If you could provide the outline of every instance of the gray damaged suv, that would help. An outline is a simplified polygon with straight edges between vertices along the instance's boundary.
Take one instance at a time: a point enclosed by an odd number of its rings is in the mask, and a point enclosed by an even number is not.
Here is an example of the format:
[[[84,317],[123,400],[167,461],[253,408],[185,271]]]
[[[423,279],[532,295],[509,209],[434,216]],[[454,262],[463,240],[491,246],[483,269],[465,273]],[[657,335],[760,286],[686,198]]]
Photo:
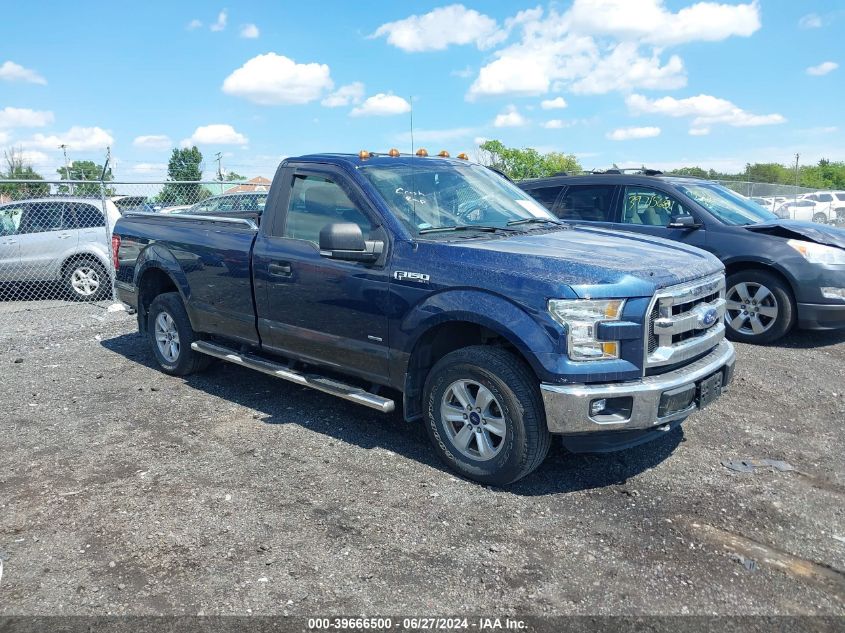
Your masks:
[[[727,280],[725,322],[727,337],[741,342],[764,343],[775,341],[795,327],[818,330],[845,328],[845,230],[818,223],[784,220],[740,195],[714,182],[690,177],[667,176],[656,170],[637,171],[609,170],[582,175],[564,175],[520,182],[520,186],[559,218],[578,224],[639,233],[686,243],[709,251],[721,259],[726,268]]]

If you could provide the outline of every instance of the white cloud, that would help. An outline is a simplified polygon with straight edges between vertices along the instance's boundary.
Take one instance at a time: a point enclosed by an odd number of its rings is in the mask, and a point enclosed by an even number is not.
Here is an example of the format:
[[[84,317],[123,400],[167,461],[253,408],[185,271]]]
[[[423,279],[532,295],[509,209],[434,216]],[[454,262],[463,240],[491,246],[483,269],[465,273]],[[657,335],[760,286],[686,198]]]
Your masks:
[[[665,0],[575,0],[571,9],[566,15],[571,29],[587,34],[612,36],[621,40],[632,40],[662,47],[677,44],[698,41],[721,41],[732,36],[749,36],[761,28],[760,9],[757,0],[744,4],[733,5],[714,2],[698,2],[675,13],[665,7]]]
[[[353,109],[350,113],[351,116],[384,116],[395,115],[410,112],[411,108],[410,104],[404,98],[391,94],[379,93],[368,98],[359,106]]]
[[[557,97],[553,99],[542,100],[540,104],[541,108],[545,110],[556,109],[561,109],[566,108],[568,104],[563,97]]]
[[[210,30],[214,32],[222,31],[226,28],[228,20],[228,13],[226,9],[219,12],[216,22],[210,25]]]
[[[515,106],[509,105],[504,111],[496,116],[492,125],[497,128],[512,127],[520,127],[527,124],[527,120],[520,114]]]
[[[619,128],[609,132],[606,136],[609,140],[620,141],[650,138],[660,135],[661,131],[659,127],[629,127],[625,128]]]
[[[540,8],[525,11],[506,23],[506,29],[521,27],[521,40],[495,52],[492,60],[482,67],[467,94],[468,100],[490,95],[541,95],[553,90],[570,89],[575,93],[592,94],[639,89],[676,89],[686,85],[686,76],[682,59],[676,53],[663,60],[666,47],[697,41],[720,41],[733,36],[749,36],[760,28],[760,10],[757,1],[736,5],[700,2],[674,12],[666,8],[664,0],[575,0],[568,10],[559,12],[553,8],[546,13]]]
[[[692,126],[696,128],[703,128],[715,124],[725,124],[735,127],[747,127],[780,124],[787,120],[781,115],[776,113],[763,115],[752,114],[738,107],[728,100],[702,94],[692,97],[681,99],[667,97],[651,100],[642,95],[634,94],[626,97],[626,103],[633,114],[660,114],[673,117],[695,117],[692,122]]]
[[[823,21],[822,17],[815,13],[811,13],[805,15],[800,18],[798,24],[800,28],[805,29],[821,28],[823,25]]]
[[[563,120],[559,119],[552,119],[541,124],[543,128],[550,129],[560,129],[566,127],[567,125]]]
[[[322,100],[321,104],[326,107],[341,107],[360,103],[364,96],[365,87],[363,83],[359,82],[354,82],[350,84],[342,86]]]
[[[50,111],[38,111],[24,108],[6,107],[0,111],[0,128],[39,127],[44,127],[54,121],[54,114]]]
[[[11,137],[9,133],[4,131],[0,130],[0,144],[7,144]]]
[[[74,151],[82,151],[98,149],[102,149],[113,144],[114,139],[109,132],[99,127],[89,127],[73,126],[66,132],[52,135],[36,134],[30,139],[24,141],[20,144],[26,148],[32,148],[54,150],[60,145],[64,144]]]
[[[837,63],[830,61],[825,61],[815,66],[809,67],[806,70],[807,74],[813,76],[822,76],[827,74],[837,69],[839,65]]]
[[[0,67],[0,80],[13,81],[19,81],[43,85],[47,84],[46,79],[35,71],[24,67],[11,61],[5,61]]]
[[[192,31],[200,28],[204,25],[203,24],[199,19],[192,19],[186,26],[186,30]]]
[[[328,65],[315,63],[299,64],[287,57],[271,52],[254,57],[230,74],[223,82],[222,89],[225,93],[243,98],[260,105],[305,104],[320,98],[324,92],[333,88]]]
[[[689,129],[688,134],[692,136],[704,136],[710,134],[710,128],[706,127],[693,127]]]
[[[173,148],[173,141],[166,135],[144,135],[136,137],[133,141],[133,146],[156,150],[161,150]]]
[[[450,74],[452,76],[464,79],[470,78],[473,74],[473,68],[470,66],[466,66],[465,68],[451,71]]]
[[[257,39],[260,35],[260,31],[257,25],[251,23],[242,26],[240,30],[240,37],[248,39]]]
[[[230,124],[213,124],[197,127],[191,137],[182,140],[180,144],[183,147],[189,147],[193,145],[246,145],[248,142],[248,138],[234,129]]]
[[[167,164],[161,163],[136,163],[131,167],[131,171],[135,173],[146,174],[152,174],[163,173],[167,171]]]
[[[500,43],[506,36],[493,18],[460,4],[444,6],[422,15],[412,15],[406,18],[381,25],[371,37],[375,38],[386,36],[388,43],[407,52],[442,50],[453,44],[460,45],[474,44],[482,50]]]
[[[56,160],[52,158],[47,154],[43,152],[35,150],[26,150],[21,153],[21,158],[26,164],[30,164],[35,168],[45,169],[54,167],[56,164]]]

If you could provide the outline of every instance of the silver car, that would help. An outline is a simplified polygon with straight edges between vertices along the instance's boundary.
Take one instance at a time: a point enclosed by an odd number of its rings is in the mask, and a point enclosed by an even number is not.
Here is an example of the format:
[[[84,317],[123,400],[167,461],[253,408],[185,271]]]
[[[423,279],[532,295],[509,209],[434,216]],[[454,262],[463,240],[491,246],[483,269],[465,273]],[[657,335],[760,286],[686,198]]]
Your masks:
[[[114,203],[107,199],[105,206],[108,218],[107,229],[101,200],[70,197],[47,197],[26,200],[0,205],[0,283],[21,282],[62,282],[71,298],[82,300],[97,300],[108,296],[111,291],[109,268],[111,264],[110,230],[121,215]]]

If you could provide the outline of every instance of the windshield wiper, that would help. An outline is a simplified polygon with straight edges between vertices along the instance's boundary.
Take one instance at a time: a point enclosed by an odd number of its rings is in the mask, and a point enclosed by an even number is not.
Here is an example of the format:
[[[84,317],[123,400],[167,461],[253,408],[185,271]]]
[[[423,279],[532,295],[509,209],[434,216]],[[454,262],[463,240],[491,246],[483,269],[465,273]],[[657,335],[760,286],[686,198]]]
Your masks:
[[[419,230],[418,234],[424,234],[444,232],[469,231],[498,232],[496,231],[511,232],[515,232],[516,230],[511,228],[487,225],[455,225],[451,226],[433,227]]]
[[[555,219],[534,217],[528,217],[530,218],[525,218],[511,221],[507,222],[507,226],[513,226],[534,223],[552,224],[560,226],[568,226],[564,222]]]

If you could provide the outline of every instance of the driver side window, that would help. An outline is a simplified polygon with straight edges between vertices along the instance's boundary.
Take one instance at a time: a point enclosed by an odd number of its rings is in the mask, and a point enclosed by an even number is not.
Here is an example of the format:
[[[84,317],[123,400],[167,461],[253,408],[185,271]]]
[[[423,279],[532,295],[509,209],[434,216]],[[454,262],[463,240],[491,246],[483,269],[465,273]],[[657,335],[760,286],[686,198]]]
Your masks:
[[[666,227],[670,222],[672,216],[687,216],[691,215],[677,200],[668,194],[648,187],[627,186],[622,200],[623,206],[622,223],[629,224]]]
[[[0,236],[7,236],[17,234],[23,213],[23,206],[18,206],[16,207],[7,207],[0,210]]]
[[[330,179],[312,175],[297,174],[294,179],[283,233],[285,237],[310,241],[319,247],[319,235],[322,228],[329,224],[349,222],[357,224],[366,238],[372,230],[372,223],[367,217],[350,199],[343,189]]]

